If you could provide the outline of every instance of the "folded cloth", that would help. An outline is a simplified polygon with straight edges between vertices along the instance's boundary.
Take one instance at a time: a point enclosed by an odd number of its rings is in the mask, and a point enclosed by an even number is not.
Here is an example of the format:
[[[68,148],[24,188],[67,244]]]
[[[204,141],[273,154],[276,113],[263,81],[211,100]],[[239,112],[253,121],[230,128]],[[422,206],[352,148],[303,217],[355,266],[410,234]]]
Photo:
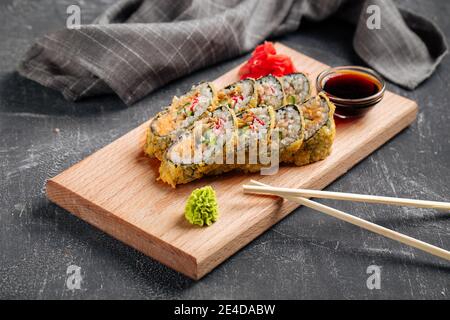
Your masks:
[[[170,81],[198,69],[249,51],[265,39],[297,30],[302,18],[320,21],[336,13],[357,24],[353,47],[363,60],[390,80],[411,90],[430,76],[447,51],[445,39],[440,30],[431,22],[415,14],[399,9],[389,0],[370,0],[366,1],[346,0],[129,0],[121,0],[109,8],[90,25],[83,25],[78,29],[66,29],[48,34],[34,44],[26,54],[18,68],[20,74],[45,86],[61,91],[67,100],[77,100],[85,97],[114,92],[127,104],[132,104],[154,90]],[[369,28],[367,22],[373,12],[371,5],[378,6],[381,20],[380,28]]]

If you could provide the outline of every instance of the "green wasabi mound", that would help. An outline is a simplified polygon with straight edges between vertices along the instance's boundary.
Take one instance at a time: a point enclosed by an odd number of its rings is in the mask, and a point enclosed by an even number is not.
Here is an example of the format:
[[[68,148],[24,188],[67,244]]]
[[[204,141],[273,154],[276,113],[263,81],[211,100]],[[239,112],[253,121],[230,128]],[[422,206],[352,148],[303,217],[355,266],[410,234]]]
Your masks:
[[[186,204],[185,211],[185,218],[192,224],[202,226],[208,226],[217,220],[219,216],[218,212],[218,208],[216,196],[215,192],[211,186],[205,186],[205,187],[194,190],[191,194]]]

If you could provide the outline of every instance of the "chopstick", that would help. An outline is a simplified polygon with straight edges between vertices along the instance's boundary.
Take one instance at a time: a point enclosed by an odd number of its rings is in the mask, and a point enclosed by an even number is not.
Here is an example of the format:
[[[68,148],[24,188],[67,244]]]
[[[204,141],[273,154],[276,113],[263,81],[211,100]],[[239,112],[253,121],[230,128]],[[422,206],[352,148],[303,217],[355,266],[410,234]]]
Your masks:
[[[302,197],[287,195],[282,196],[288,200],[289,200],[300,204],[321,212],[365,229],[399,242],[405,244],[433,255],[450,261],[450,251],[445,250],[417,239],[408,236],[368,221],[333,208]],[[271,188],[269,186],[257,181],[251,180],[251,182],[265,188]],[[246,188],[246,191],[251,191],[251,188]]]
[[[377,203],[401,206],[409,206],[421,208],[430,208],[442,210],[450,210],[450,203],[444,202],[411,199],[380,196],[358,194],[338,192],[323,191],[319,190],[299,189],[282,188],[280,187],[265,186],[244,185],[244,191],[247,192],[262,194],[271,194],[281,196],[281,197],[290,196],[310,197],[319,198],[341,200],[349,200],[359,202]]]

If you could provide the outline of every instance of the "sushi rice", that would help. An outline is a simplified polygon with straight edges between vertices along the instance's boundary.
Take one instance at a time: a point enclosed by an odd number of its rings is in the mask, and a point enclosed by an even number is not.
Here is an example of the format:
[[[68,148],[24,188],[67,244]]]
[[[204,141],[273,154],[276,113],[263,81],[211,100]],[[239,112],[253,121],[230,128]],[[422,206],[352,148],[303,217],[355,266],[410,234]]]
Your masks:
[[[280,162],[283,162],[285,155],[298,151],[301,147],[303,142],[304,136],[304,121],[303,116],[301,110],[297,105],[292,104],[290,105],[286,105],[279,109],[276,113],[276,117],[275,130],[278,130],[280,157]]]
[[[305,101],[310,98],[311,92],[311,87],[307,76],[303,73],[297,72],[299,73],[294,73],[281,77],[280,80],[282,84],[284,93],[285,95],[286,103],[291,104],[296,104],[300,105]]]

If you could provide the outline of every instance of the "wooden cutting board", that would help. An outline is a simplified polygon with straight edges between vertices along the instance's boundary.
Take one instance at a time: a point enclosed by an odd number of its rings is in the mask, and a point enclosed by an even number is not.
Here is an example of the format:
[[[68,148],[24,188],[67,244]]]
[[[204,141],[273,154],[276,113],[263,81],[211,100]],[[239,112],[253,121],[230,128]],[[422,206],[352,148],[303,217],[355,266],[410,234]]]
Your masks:
[[[47,182],[47,195],[50,200],[96,227],[166,265],[194,279],[199,279],[295,209],[299,205],[271,197],[244,195],[241,186],[253,178],[277,186],[321,189],[329,184],[414,121],[418,108],[415,102],[387,91],[384,100],[361,119],[343,121],[337,120],[337,134],[331,155],[323,161],[303,167],[281,167],[279,172],[274,176],[247,175],[236,173],[206,178],[174,189],[167,185],[157,181],[159,161],[148,159],[142,152],[146,129],[149,123],[145,123],[53,178]],[[190,225],[183,216],[185,201],[193,189],[211,184],[218,196],[220,219],[211,226],[203,228]],[[291,56],[298,70],[308,73],[313,84],[318,73],[328,66],[280,44],[276,44],[277,52]],[[218,87],[222,87],[238,79],[236,68],[214,81]]]

